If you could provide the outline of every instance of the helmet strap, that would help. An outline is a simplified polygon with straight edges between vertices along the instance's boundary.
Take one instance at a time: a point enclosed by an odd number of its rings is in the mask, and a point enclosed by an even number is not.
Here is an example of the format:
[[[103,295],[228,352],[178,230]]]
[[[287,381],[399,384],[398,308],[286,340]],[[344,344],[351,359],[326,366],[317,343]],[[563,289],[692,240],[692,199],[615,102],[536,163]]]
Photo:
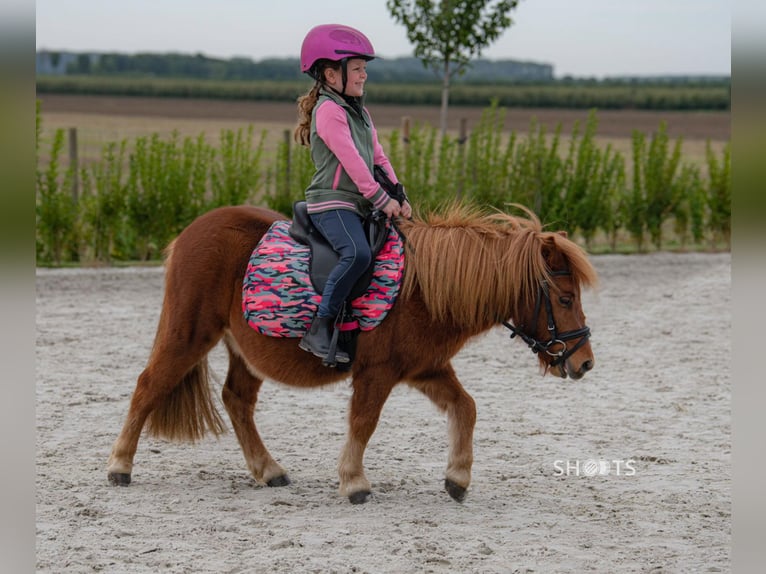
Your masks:
[[[341,95],[345,94],[348,76],[347,78],[347,66],[348,58],[341,59],[342,79],[342,86]]]
[[[315,65],[305,72],[316,81],[322,85],[327,85],[326,80],[324,76],[324,72],[319,70],[318,66]],[[346,88],[348,76],[347,71],[347,66],[348,58],[342,58],[339,62],[341,65],[342,88],[339,94],[344,96]]]

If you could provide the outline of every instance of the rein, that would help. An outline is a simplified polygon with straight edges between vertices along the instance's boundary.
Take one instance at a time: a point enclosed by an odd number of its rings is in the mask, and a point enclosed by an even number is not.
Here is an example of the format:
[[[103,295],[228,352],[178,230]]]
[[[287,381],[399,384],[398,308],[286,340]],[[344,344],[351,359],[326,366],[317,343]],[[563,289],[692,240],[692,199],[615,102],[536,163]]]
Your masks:
[[[535,305],[534,323],[537,323],[542,304],[544,304],[547,315],[547,328],[550,334],[550,339],[544,342],[527,335],[520,329],[503,319],[502,324],[511,331],[510,339],[518,335],[531,349],[535,354],[542,351],[555,358],[549,365],[556,366],[562,363],[587,342],[590,336],[590,328],[586,326],[575,330],[558,333],[553,315],[548,285],[547,281],[542,281],[539,287]],[[567,270],[551,271],[551,276],[567,276],[572,274]],[[579,337],[580,339],[571,349],[567,348],[566,342]],[[560,345],[561,349],[555,352],[550,349],[555,345]]]

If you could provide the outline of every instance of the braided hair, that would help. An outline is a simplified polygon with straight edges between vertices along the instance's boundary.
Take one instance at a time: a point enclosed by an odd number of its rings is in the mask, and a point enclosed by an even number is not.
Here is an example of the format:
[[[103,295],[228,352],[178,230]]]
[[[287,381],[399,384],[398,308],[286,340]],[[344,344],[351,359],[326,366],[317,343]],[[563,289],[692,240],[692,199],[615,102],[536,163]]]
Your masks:
[[[297,101],[298,113],[298,124],[294,131],[294,140],[300,144],[306,146],[310,146],[310,135],[312,114],[313,110],[317,103],[320,89],[325,86],[325,78],[324,73],[326,69],[331,68],[339,70],[341,66],[340,62],[325,59],[316,61],[312,75],[316,80],[314,84],[307,94],[299,97]]]

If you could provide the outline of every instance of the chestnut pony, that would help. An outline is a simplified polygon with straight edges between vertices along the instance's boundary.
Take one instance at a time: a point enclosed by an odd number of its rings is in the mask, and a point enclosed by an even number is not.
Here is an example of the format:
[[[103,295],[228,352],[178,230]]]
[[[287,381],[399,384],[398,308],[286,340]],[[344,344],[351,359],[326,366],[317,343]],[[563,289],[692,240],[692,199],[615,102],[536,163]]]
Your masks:
[[[262,336],[248,325],[242,312],[242,284],[251,251],[273,222],[285,216],[259,207],[221,207],[197,218],[167,247],[164,300],[155,340],[147,366],[139,376],[122,430],[113,447],[107,468],[110,484],[129,485],[140,433],[147,422],[149,433],[173,440],[197,440],[210,431],[218,436],[226,427],[213,403],[207,372],[207,354],[222,339],[229,353],[229,367],[221,395],[253,478],[272,487],[290,484],[287,474],[266,449],[253,421],[259,388],[266,379],[300,387],[316,387],[352,378],[348,436],[339,459],[340,492],[353,503],[366,502],[372,489],[363,469],[363,453],[377,424],[383,406],[394,386],[402,382],[422,392],[448,417],[449,447],[445,486],[451,498],[462,502],[471,479],[473,431],[476,417],[475,402],[458,380],[450,360],[469,339],[502,323],[537,352],[542,371],[577,380],[595,365],[580,299],[580,286],[593,286],[598,278],[583,250],[563,234],[543,231],[537,217],[524,208],[525,218],[456,206],[422,220],[400,221],[399,226],[406,239],[404,283],[398,299],[381,325],[359,335],[356,357],[349,374],[322,365],[320,359],[298,348],[298,339]]]

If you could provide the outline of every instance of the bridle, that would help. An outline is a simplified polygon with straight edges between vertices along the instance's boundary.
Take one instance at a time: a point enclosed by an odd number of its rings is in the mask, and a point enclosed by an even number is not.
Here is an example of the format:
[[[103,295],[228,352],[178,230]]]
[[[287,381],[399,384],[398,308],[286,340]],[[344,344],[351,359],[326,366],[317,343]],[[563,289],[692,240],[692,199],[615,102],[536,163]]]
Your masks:
[[[556,366],[562,363],[587,342],[590,336],[590,328],[586,326],[579,329],[558,333],[553,315],[548,283],[544,279],[539,285],[536,299],[533,325],[538,323],[539,314],[543,302],[547,316],[547,328],[550,334],[550,339],[544,342],[527,335],[520,329],[503,319],[502,324],[511,331],[510,337],[513,338],[518,335],[531,349],[535,354],[542,351],[555,358],[549,366]],[[558,270],[550,272],[550,276],[571,276],[571,270]],[[581,338],[571,349],[567,348],[566,341],[578,338]],[[560,350],[554,352],[550,349],[555,345],[561,345]]]

